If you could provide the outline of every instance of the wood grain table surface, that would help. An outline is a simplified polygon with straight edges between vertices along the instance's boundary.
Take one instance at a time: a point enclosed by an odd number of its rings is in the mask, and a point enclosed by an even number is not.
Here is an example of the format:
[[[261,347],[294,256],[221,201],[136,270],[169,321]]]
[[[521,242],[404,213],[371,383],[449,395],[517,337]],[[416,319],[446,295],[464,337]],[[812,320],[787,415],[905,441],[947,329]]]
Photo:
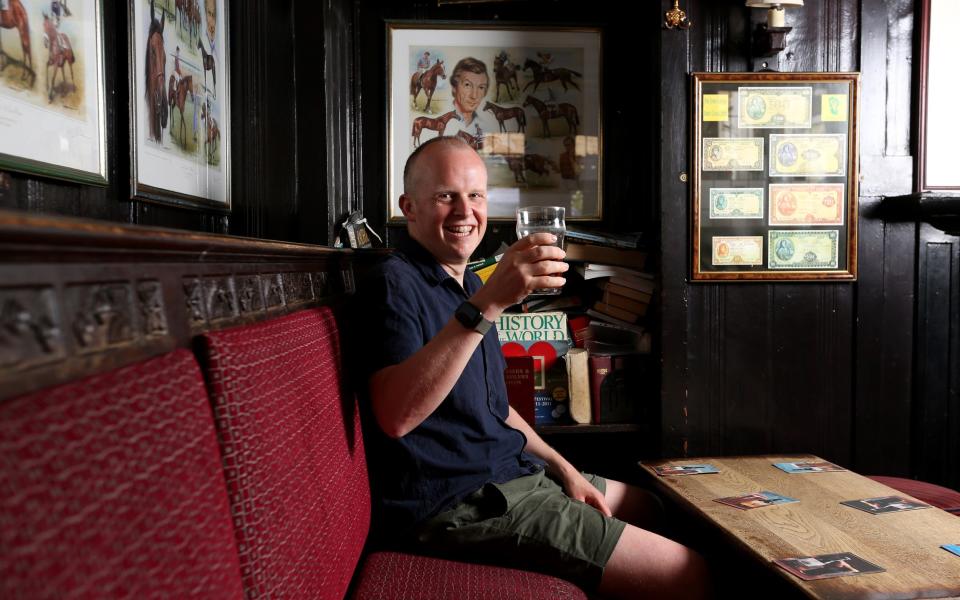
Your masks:
[[[851,471],[801,473],[789,474],[775,467],[773,463],[823,460],[813,455],[766,455],[743,457],[706,457],[645,461],[640,465],[668,497],[720,529],[726,538],[787,579],[810,597],[821,599],[861,599],[960,598],[960,557],[940,547],[944,544],[960,544],[960,518],[933,507],[894,513],[873,514],[840,504],[841,501],[896,495],[913,498]],[[776,559],[840,553],[851,552],[884,568],[886,572],[804,581],[790,574],[771,562]],[[768,490],[800,501],[742,511],[714,500],[719,498],[743,495]],[[652,467],[681,464],[712,464],[720,473],[658,477]]]

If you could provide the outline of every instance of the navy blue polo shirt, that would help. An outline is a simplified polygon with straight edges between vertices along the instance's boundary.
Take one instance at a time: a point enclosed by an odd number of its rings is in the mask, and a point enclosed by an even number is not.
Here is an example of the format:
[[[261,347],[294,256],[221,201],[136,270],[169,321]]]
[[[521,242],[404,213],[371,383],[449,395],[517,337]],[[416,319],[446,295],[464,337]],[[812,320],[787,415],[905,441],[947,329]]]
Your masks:
[[[367,393],[369,376],[382,368],[402,362],[420,349],[436,335],[453,316],[457,307],[481,287],[481,279],[469,271],[464,274],[464,288],[449,275],[429,252],[413,239],[406,241],[361,283],[358,300],[360,311],[356,318],[361,327],[353,364],[362,361],[366,378],[361,384],[361,403],[365,418],[365,438],[375,503],[380,503],[375,515],[380,532],[393,536],[407,533],[415,524],[448,509],[488,482],[501,483],[540,471],[544,463],[523,451],[527,438],[505,423],[509,407],[504,378],[505,364],[495,328],[491,328],[473,354],[452,391],[429,417],[402,438],[396,440],[384,434],[373,418]]]

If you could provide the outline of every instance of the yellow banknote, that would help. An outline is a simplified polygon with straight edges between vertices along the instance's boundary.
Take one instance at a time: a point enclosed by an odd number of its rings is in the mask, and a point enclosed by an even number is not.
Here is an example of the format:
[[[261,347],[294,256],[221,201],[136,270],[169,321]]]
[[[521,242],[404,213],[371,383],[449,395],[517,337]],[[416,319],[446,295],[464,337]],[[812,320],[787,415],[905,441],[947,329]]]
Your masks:
[[[769,176],[844,176],[846,171],[846,134],[794,135],[786,135],[770,134],[770,155]]]
[[[764,138],[704,138],[702,148],[702,162],[704,171],[763,171]]]
[[[739,123],[740,128],[810,128],[812,119],[812,87],[739,87],[738,91]]]
[[[803,226],[814,225],[842,225],[844,221],[844,184],[773,184],[769,185],[770,209],[769,225],[799,225]]]
[[[763,265],[763,236],[713,236],[712,241],[712,264],[716,266],[727,265]]]
[[[710,219],[738,219],[763,218],[763,188],[711,188],[709,196],[710,203],[709,214]]]
[[[790,269],[801,270],[824,269],[836,269],[838,265],[838,248],[839,232],[835,230],[770,230],[768,244],[768,269]]]

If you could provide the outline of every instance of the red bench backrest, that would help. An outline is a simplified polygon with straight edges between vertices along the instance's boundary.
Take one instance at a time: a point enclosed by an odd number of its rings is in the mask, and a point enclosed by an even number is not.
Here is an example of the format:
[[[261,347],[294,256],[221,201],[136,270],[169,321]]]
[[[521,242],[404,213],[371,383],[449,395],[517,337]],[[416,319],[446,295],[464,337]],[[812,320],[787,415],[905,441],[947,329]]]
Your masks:
[[[241,598],[240,569],[211,412],[199,368],[191,352],[179,350],[154,359],[0,403],[0,598]]]
[[[237,535],[246,596],[323,599],[343,598],[355,569],[369,529],[371,498],[355,398],[344,391],[337,324],[330,308],[304,310],[266,322],[205,334],[207,369]]]

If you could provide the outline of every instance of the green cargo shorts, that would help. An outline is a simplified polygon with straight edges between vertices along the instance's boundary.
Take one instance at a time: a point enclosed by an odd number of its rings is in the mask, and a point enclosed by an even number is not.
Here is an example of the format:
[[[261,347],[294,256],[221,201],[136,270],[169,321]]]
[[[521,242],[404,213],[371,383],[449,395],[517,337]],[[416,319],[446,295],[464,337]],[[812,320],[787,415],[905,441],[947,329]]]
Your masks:
[[[594,507],[568,497],[559,484],[542,471],[501,484],[488,484],[466,498],[457,506],[421,523],[416,529],[413,542],[419,550],[445,557],[541,572],[570,580],[587,590],[593,590],[599,585],[604,569],[625,527],[625,522],[604,515]],[[601,493],[605,493],[606,481],[596,475],[583,474]]]

